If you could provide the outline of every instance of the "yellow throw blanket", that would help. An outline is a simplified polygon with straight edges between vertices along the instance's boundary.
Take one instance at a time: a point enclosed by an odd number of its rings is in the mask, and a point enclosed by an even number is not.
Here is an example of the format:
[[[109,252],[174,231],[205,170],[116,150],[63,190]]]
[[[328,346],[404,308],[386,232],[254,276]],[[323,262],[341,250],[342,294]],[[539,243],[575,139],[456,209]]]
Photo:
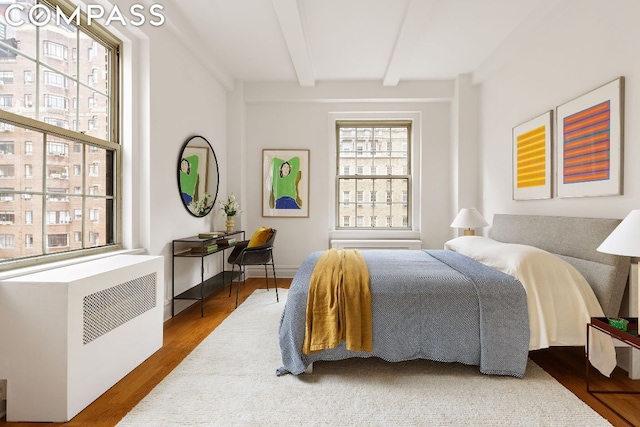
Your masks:
[[[372,352],[372,320],[371,299],[368,270],[362,254],[357,250],[342,250],[330,249],[321,255],[311,275],[307,305],[305,338],[302,351],[306,354],[337,347],[344,339],[347,350]]]

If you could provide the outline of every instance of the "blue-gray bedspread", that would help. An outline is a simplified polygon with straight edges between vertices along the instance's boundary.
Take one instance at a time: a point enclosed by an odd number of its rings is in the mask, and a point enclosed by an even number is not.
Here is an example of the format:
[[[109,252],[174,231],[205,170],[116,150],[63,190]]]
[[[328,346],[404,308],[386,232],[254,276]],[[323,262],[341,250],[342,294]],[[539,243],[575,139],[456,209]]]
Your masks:
[[[322,251],[312,253],[304,261],[293,279],[280,323],[279,340],[283,364],[276,372],[277,375],[303,373],[310,364],[319,360],[338,360],[356,357],[377,357],[392,362],[420,359],[478,365],[481,373],[524,377],[528,355],[529,330],[526,294],[518,280],[455,252],[439,250],[362,250],[369,272],[372,298],[373,328],[373,352],[349,352],[343,344],[308,356],[301,351],[304,340],[308,286],[313,269]]]

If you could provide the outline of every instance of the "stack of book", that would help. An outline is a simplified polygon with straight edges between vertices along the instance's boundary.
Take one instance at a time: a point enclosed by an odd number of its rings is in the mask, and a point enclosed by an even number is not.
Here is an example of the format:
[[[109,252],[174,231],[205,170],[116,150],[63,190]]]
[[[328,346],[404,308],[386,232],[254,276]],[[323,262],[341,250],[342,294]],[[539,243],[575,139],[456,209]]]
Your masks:
[[[236,244],[236,238],[226,237],[228,238],[222,238],[217,240],[216,242],[218,246],[232,246]]]
[[[215,243],[212,244],[199,246],[195,246],[190,249],[191,254],[205,254],[214,252],[218,249],[218,245]]]
[[[199,233],[198,236],[199,239],[213,239],[218,237],[222,234],[219,232],[202,232],[204,233]]]

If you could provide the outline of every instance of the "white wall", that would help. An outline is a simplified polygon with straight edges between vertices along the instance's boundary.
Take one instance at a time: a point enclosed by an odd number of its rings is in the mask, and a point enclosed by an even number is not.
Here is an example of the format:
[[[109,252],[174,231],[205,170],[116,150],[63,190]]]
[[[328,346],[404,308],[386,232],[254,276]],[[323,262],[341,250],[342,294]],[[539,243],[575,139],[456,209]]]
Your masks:
[[[240,175],[230,167],[228,180],[240,197],[244,213],[241,217],[242,227],[249,233],[263,225],[279,229],[274,255],[279,272],[290,276],[310,252],[328,248],[334,209],[331,202],[335,184],[335,173],[330,167],[335,150],[335,135],[330,123],[330,114],[337,113],[388,112],[392,114],[412,113],[421,118],[422,135],[416,135],[416,143],[420,153],[419,165],[422,179],[416,183],[421,194],[416,228],[425,248],[441,248],[451,234],[450,224],[452,217],[450,198],[450,165],[451,99],[453,95],[453,83],[449,81],[437,82],[411,83],[393,88],[383,88],[379,82],[344,82],[322,83],[312,88],[300,88],[295,84],[272,83],[236,85],[233,106],[235,116],[231,122],[243,131],[237,131],[238,140],[229,144],[241,148],[233,151],[234,167],[244,172]],[[261,209],[262,191],[262,149],[297,148],[310,149],[310,218],[263,218]],[[236,179],[244,185],[231,184]],[[239,97],[244,107],[238,107]]]
[[[630,210],[640,206],[640,169],[635,164],[640,155],[640,121],[634,119],[640,112],[640,60],[637,49],[640,44],[640,26],[636,25],[640,12],[640,3],[636,0],[565,0],[549,3],[553,6],[540,10],[497,51],[474,75],[480,87],[480,129],[481,169],[483,212],[490,223],[494,213],[550,214],[575,216],[623,218]],[[615,196],[527,201],[512,201],[511,131],[513,127],[619,77],[626,76],[625,96],[624,195]]]
[[[221,193],[226,193],[227,117],[227,91],[211,68],[194,53],[195,40],[183,32],[190,28],[180,21],[180,15],[165,9],[166,24],[156,27],[148,25],[137,28],[124,28],[110,27],[125,41],[125,107],[123,111],[124,133],[123,137],[125,170],[124,177],[124,244],[126,248],[145,248],[149,254],[165,256],[165,295],[167,314],[171,298],[171,284],[172,270],[171,243],[173,239],[195,235],[199,232],[223,227],[224,219],[218,215],[211,214],[201,219],[191,216],[183,205],[179,193],[177,176],[178,160],[182,146],[191,136],[200,135],[206,138],[213,147],[219,163]],[[176,281],[180,292],[199,281],[200,263],[189,259],[176,261]],[[208,275],[212,275],[220,269],[219,257],[214,256],[206,258]],[[119,0],[118,5],[126,11],[131,0]],[[188,303],[184,302],[177,309],[184,307]]]

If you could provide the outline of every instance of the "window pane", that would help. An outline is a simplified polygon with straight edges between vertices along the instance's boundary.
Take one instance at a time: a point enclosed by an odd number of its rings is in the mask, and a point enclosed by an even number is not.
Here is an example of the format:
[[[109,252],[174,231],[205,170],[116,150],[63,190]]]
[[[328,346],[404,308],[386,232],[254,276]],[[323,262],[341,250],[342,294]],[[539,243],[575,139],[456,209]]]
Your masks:
[[[8,197],[0,197],[0,229],[0,233],[6,236],[10,236],[14,244],[10,246],[0,247],[0,259],[14,259],[43,255],[42,242],[37,236],[41,236],[42,210],[42,196],[36,195],[30,195],[26,198],[24,194],[17,193],[12,199]],[[11,218],[7,213],[9,212],[13,214],[13,222],[8,221],[2,222],[3,218],[7,220]],[[2,215],[3,211],[5,213],[4,218]]]
[[[6,138],[5,142],[0,144],[5,149],[0,151],[0,184],[4,187],[8,186],[16,189],[16,191],[25,191],[29,187],[29,191],[42,192],[42,134],[35,132],[16,126],[12,126],[12,130],[0,133],[1,136]],[[39,149],[34,152],[33,147],[34,141]]]
[[[94,247],[111,243],[107,231],[107,227],[109,226],[107,218],[108,207],[110,204],[106,199],[100,198],[89,198],[87,201],[87,207],[85,211],[85,247]]]

